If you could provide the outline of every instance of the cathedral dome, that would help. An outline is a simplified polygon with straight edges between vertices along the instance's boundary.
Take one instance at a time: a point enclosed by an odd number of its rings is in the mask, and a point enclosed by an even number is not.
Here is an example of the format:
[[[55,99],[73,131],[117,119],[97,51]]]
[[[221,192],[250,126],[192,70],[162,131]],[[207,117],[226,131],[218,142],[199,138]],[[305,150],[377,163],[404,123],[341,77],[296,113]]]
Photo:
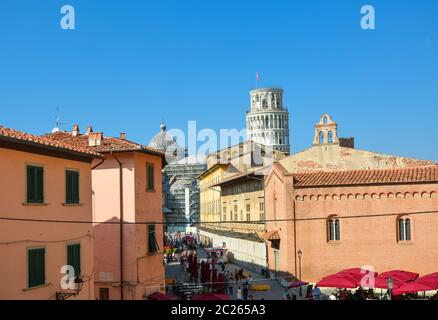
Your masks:
[[[163,122],[160,126],[160,132],[153,137],[149,143],[149,146],[156,149],[163,151],[167,151],[169,147],[177,147],[177,144],[174,137],[168,133],[166,131],[166,126]]]
[[[184,158],[186,154],[184,148],[180,147],[176,141],[176,138],[174,137],[166,131],[166,124],[162,123],[160,126],[160,132],[151,139],[148,146],[157,149],[164,152],[169,155],[172,155],[178,159]]]

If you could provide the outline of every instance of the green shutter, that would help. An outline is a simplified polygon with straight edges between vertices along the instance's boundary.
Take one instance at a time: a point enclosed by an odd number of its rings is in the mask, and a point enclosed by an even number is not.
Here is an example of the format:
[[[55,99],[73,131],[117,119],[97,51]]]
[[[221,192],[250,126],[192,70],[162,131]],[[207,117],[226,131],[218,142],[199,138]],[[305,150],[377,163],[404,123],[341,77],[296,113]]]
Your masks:
[[[45,248],[39,249],[32,249],[28,250],[28,286],[29,288],[45,284]]]
[[[36,167],[36,175],[35,173],[36,179],[36,202],[39,203],[43,203],[44,201],[44,185],[43,176],[44,176],[42,167]]]
[[[34,202],[35,200],[35,172],[31,166],[27,166],[27,202],[30,203]]]
[[[79,172],[72,172],[72,194],[73,202],[78,204],[79,202]]]
[[[73,171],[66,171],[66,203],[69,204],[79,204],[79,172]]]
[[[72,178],[71,171],[66,171],[66,202],[67,204],[72,203],[72,195],[71,197],[72,189]]]
[[[154,189],[154,167],[152,164],[148,164],[147,167],[147,187],[148,191],[153,191]]]
[[[44,176],[44,171],[42,167],[27,166],[27,203],[44,203],[44,188],[43,190],[44,182],[43,178]]]
[[[68,245],[67,248],[67,264],[73,267],[75,273],[75,277],[80,277],[81,273],[80,244],[76,244],[72,245]]]

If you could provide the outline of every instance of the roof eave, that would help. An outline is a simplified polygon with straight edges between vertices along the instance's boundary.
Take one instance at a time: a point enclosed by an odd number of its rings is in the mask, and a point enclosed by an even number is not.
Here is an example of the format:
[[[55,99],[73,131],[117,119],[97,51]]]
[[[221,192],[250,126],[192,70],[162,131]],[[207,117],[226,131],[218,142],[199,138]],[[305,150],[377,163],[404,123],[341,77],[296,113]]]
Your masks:
[[[36,153],[36,150],[45,150],[49,152],[52,152],[51,156],[64,158],[69,155],[77,159],[83,159],[77,161],[82,161],[88,159],[90,163],[94,159],[100,159],[104,158],[103,155],[97,153],[95,154],[77,151],[55,146],[47,145],[36,142],[19,139],[2,135],[0,135],[0,147],[4,147],[10,149],[27,152]],[[60,156],[65,154],[65,157]]]

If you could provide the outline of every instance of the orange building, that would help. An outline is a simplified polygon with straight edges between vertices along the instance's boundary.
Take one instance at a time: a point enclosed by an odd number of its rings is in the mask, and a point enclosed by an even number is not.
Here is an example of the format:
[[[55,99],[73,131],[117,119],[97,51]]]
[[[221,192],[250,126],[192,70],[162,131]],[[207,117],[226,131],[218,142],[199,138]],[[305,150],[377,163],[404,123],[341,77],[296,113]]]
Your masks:
[[[371,266],[377,271],[386,271],[396,269],[407,270],[424,274],[438,271],[438,180],[438,166],[431,166],[397,169],[383,169],[302,173],[292,174],[285,171],[279,163],[275,165],[267,182],[266,202],[272,204],[267,212],[267,220],[281,220],[268,222],[267,227],[269,231],[268,250],[270,269],[292,275],[307,281],[316,282],[324,276],[351,267]]]
[[[337,138],[337,126],[328,115],[324,115],[315,127],[315,139],[312,147],[275,163],[265,182],[265,204],[269,269],[273,274],[300,278],[305,281],[316,282],[326,275],[354,267],[371,266],[378,272],[399,269],[425,274],[438,271],[438,175],[438,166],[432,162],[393,156],[354,149],[354,139]]]
[[[0,299],[39,299],[43,300],[72,298],[73,299],[94,299],[92,202],[91,181],[91,162],[102,157],[92,150],[6,128],[0,126],[0,195]],[[80,292],[62,287],[61,281],[64,276],[60,268],[69,264],[74,268],[75,278],[83,280]]]
[[[89,148],[105,156],[103,160],[94,160],[92,174],[94,228],[95,298],[103,300],[110,299],[124,299],[128,300],[143,299],[152,293],[164,290],[165,280],[163,261],[163,227],[161,171],[165,160],[162,152],[125,139],[126,135],[122,133],[120,138],[104,137],[103,133],[93,132],[90,126],[85,134],[80,134],[78,125],[74,127],[72,132],[60,132],[49,135],[50,139]]]

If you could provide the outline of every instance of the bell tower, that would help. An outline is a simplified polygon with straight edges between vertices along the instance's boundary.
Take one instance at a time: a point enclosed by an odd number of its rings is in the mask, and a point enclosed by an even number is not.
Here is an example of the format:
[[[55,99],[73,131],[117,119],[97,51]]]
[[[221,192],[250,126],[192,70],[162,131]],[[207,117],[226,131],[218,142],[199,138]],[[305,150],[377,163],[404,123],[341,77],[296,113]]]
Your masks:
[[[319,122],[315,126],[315,133],[313,145],[339,144],[339,140],[337,130],[337,122],[333,121],[331,116],[327,114],[323,114]]]
[[[247,139],[263,145],[271,147],[276,150],[289,154],[290,152],[289,127],[289,114],[287,109],[283,105],[283,90],[278,88],[265,88],[250,91],[250,109],[247,113],[246,117],[247,135]]]

